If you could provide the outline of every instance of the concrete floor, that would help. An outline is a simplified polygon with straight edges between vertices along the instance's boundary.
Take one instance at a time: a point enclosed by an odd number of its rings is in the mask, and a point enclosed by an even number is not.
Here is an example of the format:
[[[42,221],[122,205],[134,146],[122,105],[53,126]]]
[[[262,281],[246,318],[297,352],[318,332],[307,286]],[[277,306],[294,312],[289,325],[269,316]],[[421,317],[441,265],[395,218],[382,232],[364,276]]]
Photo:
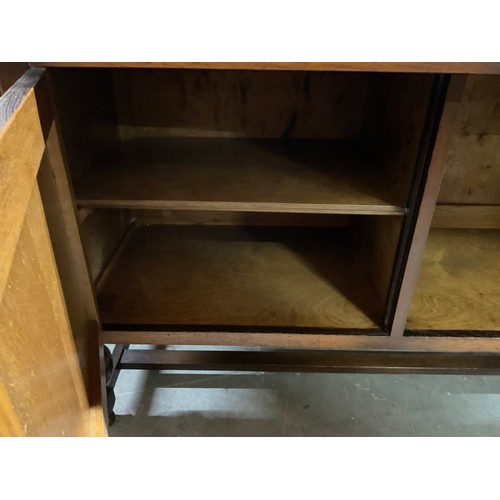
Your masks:
[[[116,387],[116,422],[110,429],[110,436],[500,436],[500,376],[412,375],[245,373],[218,374],[206,372],[198,373],[121,371]]]

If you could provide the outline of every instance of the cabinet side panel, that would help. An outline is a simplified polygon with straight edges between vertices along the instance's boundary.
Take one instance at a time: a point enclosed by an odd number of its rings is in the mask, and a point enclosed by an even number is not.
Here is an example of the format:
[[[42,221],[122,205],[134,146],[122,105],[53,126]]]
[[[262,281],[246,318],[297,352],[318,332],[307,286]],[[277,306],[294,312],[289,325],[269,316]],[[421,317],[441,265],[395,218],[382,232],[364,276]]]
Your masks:
[[[395,337],[403,336],[411,303],[424,253],[427,239],[443,176],[446,155],[452,138],[457,112],[463,91],[465,79],[461,76],[456,76],[451,78],[446,94],[436,133],[434,147],[432,153],[414,229],[411,235],[411,241],[407,259],[403,266],[402,282],[397,299],[391,333]]]
[[[357,240],[357,258],[360,265],[368,276],[375,293],[374,298],[377,302],[380,313],[379,324],[383,324],[383,317],[387,307],[389,290],[393,272],[403,219],[402,217],[372,217],[351,218]]]
[[[38,175],[38,180],[53,248],[70,321],[81,370],[91,404],[101,406],[101,386],[104,382],[103,361],[99,362],[103,355],[99,343],[99,334],[97,310],[89,274],[84,255],[71,191],[62,157],[57,130],[54,124],[49,134],[47,144]]]
[[[396,192],[400,193],[400,204],[404,205],[408,199],[410,187],[422,137],[433,81],[433,75],[418,75],[400,74],[396,75],[380,74],[370,75],[370,81],[362,135],[366,146],[377,162],[382,173],[386,176],[388,184],[394,187]]]
[[[92,281],[96,287],[98,282],[106,270],[127,234],[131,223],[131,219],[127,210],[107,209],[102,210],[95,210],[89,215],[85,219],[81,226],[82,243],[87,260]]]

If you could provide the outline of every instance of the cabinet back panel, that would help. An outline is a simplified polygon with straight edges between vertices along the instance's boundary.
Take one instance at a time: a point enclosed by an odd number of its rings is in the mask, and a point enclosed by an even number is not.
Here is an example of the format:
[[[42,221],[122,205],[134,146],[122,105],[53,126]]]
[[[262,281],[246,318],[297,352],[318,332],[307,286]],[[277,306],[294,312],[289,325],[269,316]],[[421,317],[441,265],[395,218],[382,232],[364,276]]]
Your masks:
[[[260,226],[339,227],[348,226],[350,216],[343,214],[323,214],[277,213],[212,211],[208,210],[163,210],[139,209],[131,210],[131,214],[136,220],[138,225],[166,224],[171,225],[201,225]]]
[[[491,205],[500,204],[500,77],[494,76],[469,76],[466,85],[458,113],[455,129],[455,136],[447,156],[446,170],[441,189],[438,202],[444,204],[466,204]]]
[[[115,70],[113,74],[116,104],[121,138],[180,136],[185,137],[243,137],[266,138],[355,138],[360,132],[368,76],[362,73],[294,72],[195,70]]]

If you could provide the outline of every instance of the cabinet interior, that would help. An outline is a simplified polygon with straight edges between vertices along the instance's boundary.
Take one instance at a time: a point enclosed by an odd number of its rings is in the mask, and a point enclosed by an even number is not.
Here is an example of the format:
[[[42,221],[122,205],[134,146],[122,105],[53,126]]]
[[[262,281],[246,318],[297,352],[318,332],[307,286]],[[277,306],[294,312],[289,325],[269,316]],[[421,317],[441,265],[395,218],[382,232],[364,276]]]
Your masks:
[[[402,226],[406,213],[433,83],[433,74],[344,73],[340,72],[101,69],[49,69],[55,111],[80,219],[81,235],[91,276],[95,282],[101,321],[106,329],[170,329],[283,331],[287,332],[315,330],[384,335],[384,320]]]
[[[407,326],[409,335],[476,335],[497,335],[500,330],[500,293],[498,288],[500,272],[500,79],[496,76],[468,76],[458,111],[453,137],[446,160],[445,173],[441,187],[423,262]]]

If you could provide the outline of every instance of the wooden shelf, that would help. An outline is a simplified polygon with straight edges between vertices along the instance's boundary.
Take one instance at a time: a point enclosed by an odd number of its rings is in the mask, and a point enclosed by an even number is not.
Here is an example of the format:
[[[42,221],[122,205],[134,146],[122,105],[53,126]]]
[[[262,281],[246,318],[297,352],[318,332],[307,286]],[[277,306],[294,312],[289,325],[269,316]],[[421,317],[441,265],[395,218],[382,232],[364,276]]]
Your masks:
[[[451,331],[500,331],[500,230],[476,229],[433,229],[430,234],[407,325],[408,330]]]
[[[76,184],[77,203],[81,206],[96,207],[140,208],[307,213],[396,215],[404,213],[403,205],[407,193],[396,192],[370,158],[362,154],[361,148],[351,141],[301,140],[286,141],[241,139],[174,138],[133,141],[124,144],[120,155],[107,163],[96,166]]]
[[[379,303],[366,275],[355,259],[347,228],[286,228],[190,226],[142,226],[137,229],[117,260],[98,296],[101,318],[106,330],[123,325],[125,329],[137,326],[146,330],[156,325],[192,326],[223,331],[254,329],[262,331],[282,328],[289,331],[304,329],[359,329],[359,334],[380,330],[372,318],[382,316],[383,305]]]

